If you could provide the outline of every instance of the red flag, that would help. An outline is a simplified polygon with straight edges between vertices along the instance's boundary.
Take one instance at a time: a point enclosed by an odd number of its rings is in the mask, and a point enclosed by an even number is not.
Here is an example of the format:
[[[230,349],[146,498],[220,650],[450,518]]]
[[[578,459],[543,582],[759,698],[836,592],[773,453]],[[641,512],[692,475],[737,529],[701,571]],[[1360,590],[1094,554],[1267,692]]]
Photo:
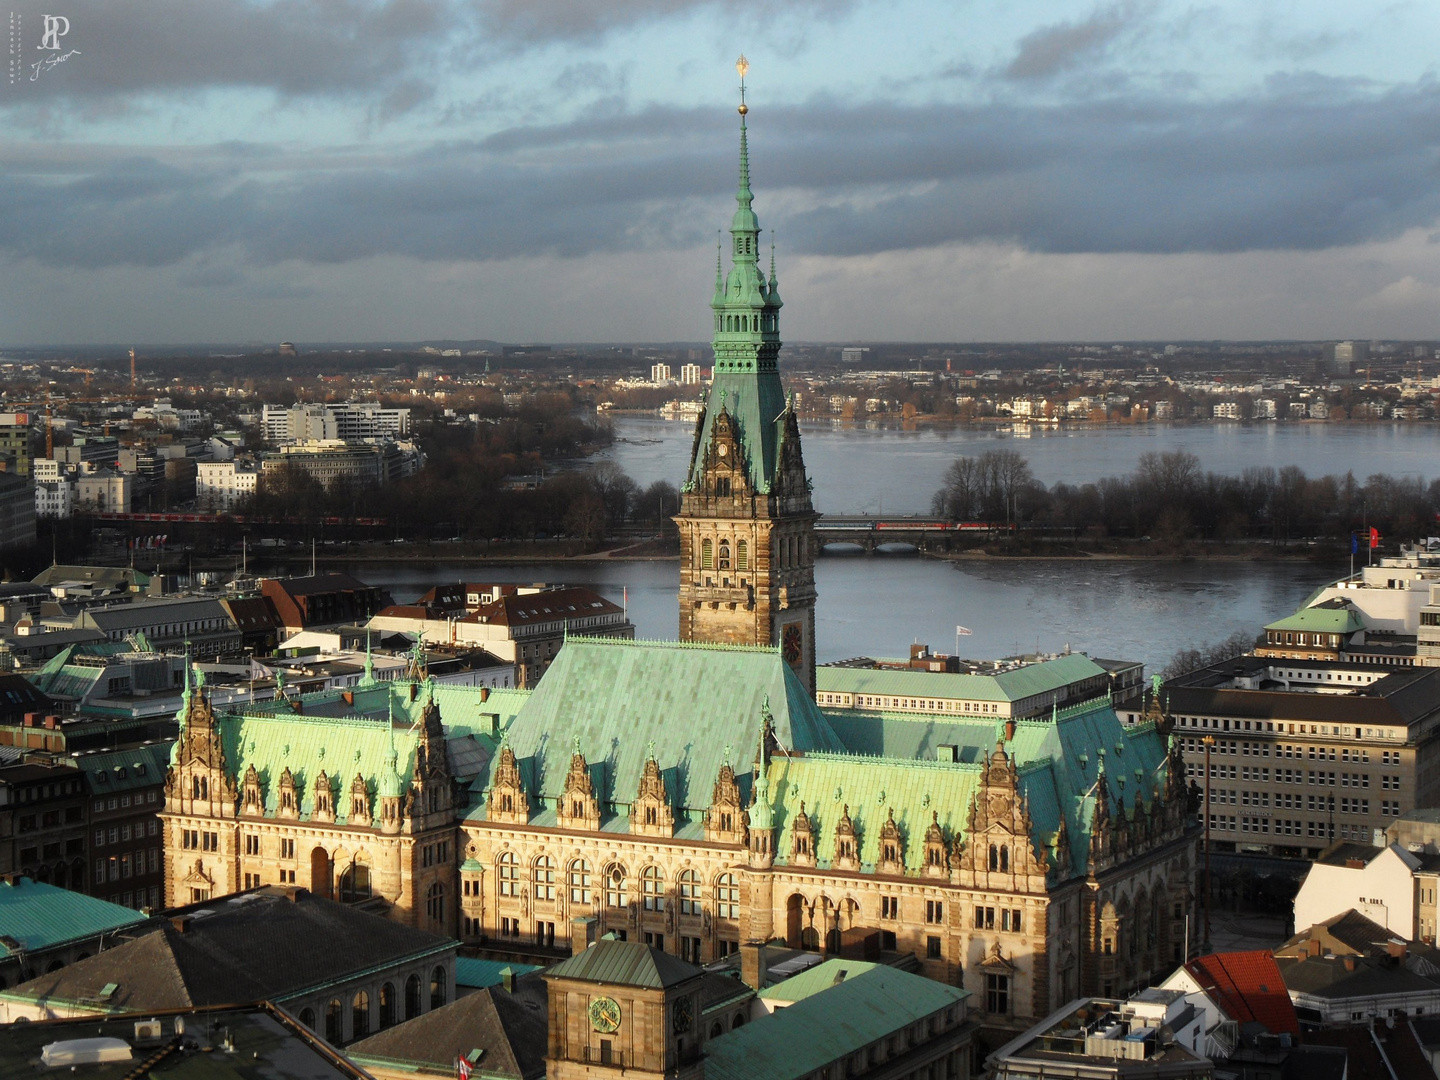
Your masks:
[[[466,1058],[461,1057],[456,1059],[456,1074],[457,1080],[469,1080],[473,1067]]]
[[[1379,547],[1380,541],[1380,535],[1377,528],[1371,526],[1370,533],[1370,540],[1369,545],[1371,549],[1375,549]]]

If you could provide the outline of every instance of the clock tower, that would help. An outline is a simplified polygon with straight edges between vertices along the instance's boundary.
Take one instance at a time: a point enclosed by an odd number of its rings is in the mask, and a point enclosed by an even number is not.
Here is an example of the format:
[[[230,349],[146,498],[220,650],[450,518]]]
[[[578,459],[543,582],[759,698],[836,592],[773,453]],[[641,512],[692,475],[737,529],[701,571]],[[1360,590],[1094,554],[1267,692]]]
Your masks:
[[[647,944],[616,940],[607,936],[544,972],[549,1010],[546,1080],[591,1080],[611,1073],[636,1080],[703,1080],[704,1033],[700,1015],[702,970]]]
[[[778,647],[809,693],[814,693],[815,645],[815,518],[792,399],[787,398],[778,372],[780,295],[772,245],[768,280],[760,265],[760,231],[750,186],[744,77],[749,65],[741,56],[740,157],[737,209],[730,224],[732,269],[725,275],[718,253],[715,292],[712,300],[714,373],[704,410],[698,421],[677,522],[681,546],[679,634],[681,641]]]

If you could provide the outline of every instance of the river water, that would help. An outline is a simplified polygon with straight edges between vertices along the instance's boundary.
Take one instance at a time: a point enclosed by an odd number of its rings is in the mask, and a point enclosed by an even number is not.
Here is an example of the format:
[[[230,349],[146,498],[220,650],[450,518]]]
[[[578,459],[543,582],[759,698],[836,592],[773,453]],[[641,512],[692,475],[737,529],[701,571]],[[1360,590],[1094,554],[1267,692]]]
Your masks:
[[[1292,611],[1315,589],[1347,571],[1343,561],[1116,561],[1092,559],[938,561],[913,555],[825,555],[818,564],[817,653],[822,662],[859,655],[902,656],[914,640],[947,652],[957,647],[956,625],[972,631],[958,642],[962,655],[988,659],[1030,650],[1057,651],[1067,646],[1096,656],[1144,661],[1154,672],[1180,648],[1214,642],[1238,630],[1252,632]],[[1440,436],[1429,425],[1215,424],[1090,428],[1036,433],[1028,438],[976,428],[911,432],[809,424],[803,428],[805,455],[820,512],[924,513],[950,460],[998,446],[1022,451],[1040,481],[1079,483],[1130,471],[1144,451],[1182,449],[1197,454],[1207,470],[1233,474],[1252,464],[1299,465],[1311,476],[1333,473],[1435,475]],[[412,600],[441,581],[561,582],[592,585],[617,602],[626,602],[640,637],[673,640],[678,630],[676,563],[615,561],[512,565],[378,564],[356,567],[357,576],[388,588],[398,603]],[[616,421],[617,442],[605,453],[641,484],[682,478],[690,449],[692,424],[625,416]]]

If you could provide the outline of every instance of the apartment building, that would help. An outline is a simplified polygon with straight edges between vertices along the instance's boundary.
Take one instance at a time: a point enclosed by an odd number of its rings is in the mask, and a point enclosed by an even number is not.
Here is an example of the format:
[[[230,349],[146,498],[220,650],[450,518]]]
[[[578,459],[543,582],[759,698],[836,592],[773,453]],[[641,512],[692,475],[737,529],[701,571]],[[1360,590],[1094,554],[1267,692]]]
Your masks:
[[[354,440],[404,437],[410,433],[410,410],[406,408],[390,408],[375,402],[299,404],[290,407],[265,405],[262,411],[261,423],[266,441],[277,444],[298,441],[325,440]]]
[[[226,512],[233,510],[242,501],[254,496],[257,489],[259,473],[255,468],[244,466],[232,460],[226,461],[200,462],[196,464],[196,492],[200,509]]]
[[[1367,664],[1257,656],[1241,656],[1182,675],[1161,687],[1161,701],[1185,754],[1188,780],[1204,789],[1209,783],[1209,824],[1215,849],[1314,859],[1335,840],[1369,844],[1397,818],[1418,806],[1433,805],[1440,792],[1440,671],[1427,668],[1378,669]],[[1212,740],[1206,777],[1206,737]]]

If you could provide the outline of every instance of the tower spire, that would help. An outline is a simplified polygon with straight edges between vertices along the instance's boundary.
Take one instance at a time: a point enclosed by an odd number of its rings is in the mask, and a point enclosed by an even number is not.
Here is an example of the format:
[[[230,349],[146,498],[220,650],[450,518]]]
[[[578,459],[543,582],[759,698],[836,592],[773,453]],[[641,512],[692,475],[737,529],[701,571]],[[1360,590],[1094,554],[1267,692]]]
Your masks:
[[[746,120],[748,109],[745,99],[746,92],[745,77],[749,69],[749,62],[742,53],[735,65],[740,76],[740,103],[738,107],[740,118],[740,147],[739,180],[737,200],[742,209],[749,210],[753,201],[753,195],[750,185]]]

